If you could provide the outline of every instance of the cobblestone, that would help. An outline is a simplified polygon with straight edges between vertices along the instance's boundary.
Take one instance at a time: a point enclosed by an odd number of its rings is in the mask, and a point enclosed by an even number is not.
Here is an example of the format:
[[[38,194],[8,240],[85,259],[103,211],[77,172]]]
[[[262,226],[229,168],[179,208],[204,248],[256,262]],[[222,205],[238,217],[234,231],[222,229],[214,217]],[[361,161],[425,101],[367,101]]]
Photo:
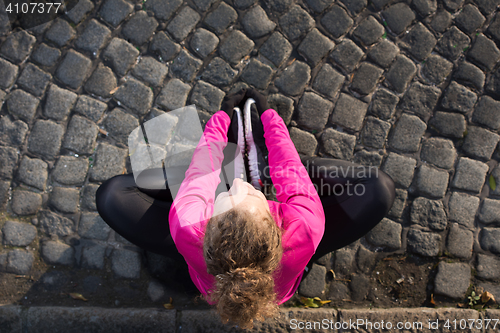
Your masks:
[[[82,252],[81,265],[86,268],[93,269],[104,269],[104,259],[106,248],[105,246],[98,244],[94,244],[92,245],[83,247]]]
[[[329,101],[312,92],[305,92],[299,102],[297,110],[298,110],[298,115],[297,124],[302,127],[313,130],[321,131],[328,121],[328,117],[334,105]]]
[[[476,270],[478,274],[478,277],[485,279],[492,280],[496,280],[500,274],[500,260],[483,254],[478,254],[477,259],[477,263]]]
[[[27,251],[19,249],[15,249],[8,252],[6,263],[6,272],[16,274],[24,275],[28,274],[31,270],[34,260],[33,254]]]
[[[436,293],[452,298],[458,299],[462,299],[465,295],[469,286],[471,278],[471,270],[469,265],[464,263],[452,263],[440,262],[438,266],[438,271],[435,279],[434,288]]]
[[[483,128],[475,126],[468,126],[468,133],[465,138],[462,148],[465,153],[471,157],[487,161],[490,159],[500,139],[500,136]]]
[[[97,148],[96,151],[95,165],[91,168],[90,173],[90,180],[98,182],[100,181],[104,181],[118,174],[122,174],[125,166],[125,158],[127,153],[127,149],[123,149],[104,143],[100,143]]]
[[[421,160],[425,162],[430,163],[438,167],[445,169],[451,169],[453,166],[457,157],[457,153],[451,140],[442,138],[435,137],[431,137],[423,141],[421,150],[420,155]]]
[[[470,4],[465,6],[455,18],[455,22],[459,28],[461,28],[465,32],[469,34],[475,31],[482,26],[486,19],[474,5]]]
[[[370,290],[370,281],[368,277],[362,274],[354,274],[351,279],[350,286],[350,288],[352,292],[352,300],[355,301],[361,301],[365,299],[368,294]]]
[[[293,2],[292,0],[266,0],[267,5],[274,11],[281,13],[285,12],[286,11],[292,6]]]
[[[362,141],[364,145],[369,146],[375,148],[383,148],[388,134],[391,127],[390,123],[368,115],[365,125],[361,133]]]
[[[358,63],[364,55],[363,51],[351,40],[346,38],[339,44],[335,47],[331,54],[332,59],[347,71],[352,72]]]
[[[488,14],[492,12],[497,7],[499,3],[498,0],[476,0],[475,3],[476,4],[477,4],[479,8],[483,13]]]
[[[287,97],[280,94],[272,94],[268,96],[268,103],[270,107],[277,111],[277,112],[282,118],[286,126],[288,126],[291,120],[294,108],[294,101],[290,98]]]
[[[399,101],[399,98],[388,90],[381,88],[375,92],[371,102],[370,113],[382,119],[386,120],[390,119],[394,115],[396,107]]]
[[[72,265],[74,260],[74,250],[71,246],[55,241],[47,241],[42,244],[41,249],[42,256],[45,261],[50,264],[67,265]]]
[[[404,190],[400,189],[395,189],[395,194],[396,194],[394,202],[389,212],[388,213],[389,216],[396,218],[400,218],[402,215],[406,202],[408,196],[408,192]]]
[[[40,194],[28,191],[18,189],[13,191],[12,198],[11,207],[13,212],[18,215],[22,216],[35,214],[40,208],[42,204],[42,197]]]
[[[487,126],[495,130],[500,129],[500,102],[499,102],[488,96],[481,96],[477,104],[476,105],[475,110],[472,116],[472,121],[473,121],[479,124]]]
[[[91,154],[94,150],[96,144],[96,140],[98,132],[98,127],[92,121],[80,116],[76,115],[72,117],[72,118],[68,126],[68,129],[63,143],[63,147],[79,154]]]
[[[322,34],[320,33],[318,29],[314,28],[305,37],[300,44],[297,49],[300,54],[314,67],[334,48],[335,44],[330,40]]]
[[[11,183],[10,181],[6,181],[0,180],[0,209],[5,209],[8,198],[9,192],[9,188]]]
[[[132,73],[138,78],[153,86],[161,86],[164,80],[168,73],[168,67],[151,57],[144,57],[140,59],[138,64],[133,68]]]
[[[415,15],[408,5],[404,3],[399,3],[392,5],[383,11],[382,14],[392,32],[398,35],[404,32],[411,23],[415,19]]]
[[[367,240],[374,245],[378,247],[385,247],[396,250],[401,248],[401,236],[402,228],[401,224],[394,222],[387,218],[383,218],[366,236]]]
[[[81,0],[66,14],[68,18],[76,24],[80,23],[87,15],[90,12],[94,9],[94,4],[89,0]]]
[[[371,93],[375,89],[378,82],[383,73],[383,70],[367,62],[363,62],[359,67],[354,74],[351,85],[351,89],[363,95],[367,95]]]
[[[344,160],[351,160],[356,140],[356,136],[337,131],[331,128],[327,128],[323,133],[321,137],[322,142],[326,153],[336,158]]]
[[[474,87],[479,90],[482,90],[485,82],[485,75],[478,67],[468,62],[464,61],[459,64],[457,69],[453,73],[453,78],[459,82],[465,84],[463,85],[468,85]]]
[[[272,68],[265,64],[255,59],[251,59],[247,66],[243,70],[241,74],[241,79],[242,79],[249,84],[255,86],[257,89],[266,90],[271,80],[273,72]]]
[[[326,96],[333,98],[341,88],[343,84],[345,77],[331,66],[330,64],[326,63],[321,67],[312,84],[313,89]]]
[[[215,1],[216,0],[194,0],[195,5],[202,11],[207,11],[210,7]]]
[[[191,90],[191,86],[182,82],[181,80],[177,79],[171,79],[164,87],[161,91],[156,100],[156,103],[162,107],[168,110],[174,110],[179,108],[185,106],[189,91]]]
[[[128,138],[130,134],[133,130],[139,126],[139,122],[137,118],[130,114],[126,113],[123,109],[119,108],[115,108],[110,112],[104,120],[103,123],[110,136],[120,142],[124,144],[128,144]],[[94,130],[94,126],[92,126],[88,129]]]
[[[380,167],[380,166],[382,162],[382,155],[381,155],[377,152],[362,150],[359,151],[355,153],[352,161],[355,163],[367,166],[373,166]]]
[[[190,103],[195,104],[203,109],[207,110],[209,112],[216,112],[220,110],[220,106],[225,95],[223,91],[201,80],[199,80],[194,87],[190,99]]]
[[[271,34],[271,35],[262,45],[259,51],[261,55],[262,55],[273,63],[277,67],[279,67],[289,58],[293,48],[286,38],[284,38],[282,34],[276,31]]]
[[[78,229],[78,234],[85,238],[103,240],[107,240],[108,236],[111,229],[105,221],[100,217],[98,213],[83,213],[81,216]]]
[[[199,14],[190,7],[188,5],[179,11],[179,12],[170,22],[167,26],[167,30],[177,41],[181,41],[185,39],[197,24],[201,18]]]
[[[453,61],[457,59],[463,51],[465,49],[469,47],[470,43],[470,38],[453,25],[452,27],[445,32],[439,40],[436,46],[436,50],[440,53],[446,58]]]
[[[416,81],[410,87],[405,94],[402,100],[401,107],[404,110],[412,111],[413,112],[422,119],[426,121],[432,114],[435,107],[442,92],[437,88],[432,86],[424,85]]]
[[[334,38],[338,38],[345,34],[349,30],[353,24],[353,21],[344,9],[338,5],[334,5],[323,17],[320,22],[327,31],[332,34]]]
[[[1,58],[0,59],[0,72],[2,73],[2,77],[0,79],[0,88],[5,89],[11,88],[10,87],[15,81],[18,74],[18,67],[14,65],[8,61]]]
[[[374,43],[384,34],[385,30],[384,26],[379,23],[373,16],[368,16],[365,20],[358,24],[357,28],[353,31],[353,35],[365,45],[367,46]]]
[[[102,6],[99,12],[100,16],[107,22],[116,28],[119,24],[133,12],[133,5],[128,2],[124,0],[106,0]]]
[[[32,243],[36,236],[36,228],[32,225],[27,223],[23,223],[14,221],[6,221],[2,229],[3,239],[3,244],[11,246],[26,246]]]
[[[371,273],[376,263],[376,254],[368,249],[361,245],[358,249],[357,254],[357,265],[360,271],[364,273]]]
[[[125,106],[131,109],[135,113],[139,115],[145,115],[149,110],[152,104],[153,100],[153,94],[152,90],[141,82],[137,80],[130,78],[122,85],[119,88],[114,95],[114,98]]]
[[[47,97],[44,108],[44,115],[54,120],[59,121],[65,121],[77,99],[77,94],[65,89],[63,89],[52,83],[47,92]]]
[[[398,47],[387,39],[383,39],[383,40],[372,47],[368,52],[368,57],[381,67],[386,68],[390,65],[398,53]]]
[[[79,53],[71,49],[66,52],[66,54],[56,71],[56,77],[71,88],[74,89],[78,89],[86,78],[91,68],[91,60]]]
[[[472,110],[477,100],[477,95],[470,90],[454,81],[452,81],[445,92],[441,104],[441,106],[447,109],[459,112],[465,114]]]
[[[307,275],[301,282],[299,288],[299,294],[308,297],[315,297],[324,294],[325,286],[325,281],[326,269],[324,266],[318,265],[314,263],[310,271]]]
[[[500,40],[500,15],[496,14],[491,23],[490,23],[488,28],[487,31],[496,41]]]
[[[111,35],[111,31],[104,25],[100,23],[97,20],[91,19],[79,37],[75,41],[75,46],[80,49],[95,54],[99,52],[102,47],[106,44],[109,39]]]
[[[150,50],[158,55],[160,61],[170,61],[179,53],[180,49],[180,45],[174,42],[162,31],[155,33],[152,39],[149,46]],[[204,35],[200,36],[195,33],[193,36],[191,43],[191,48],[198,52],[202,52],[202,50],[207,50],[212,44],[211,39],[207,38],[206,43],[202,49],[199,45],[199,41],[197,45],[195,41],[199,39],[196,38],[202,38],[203,41],[206,36]],[[130,52],[136,53],[131,48]],[[207,54],[214,50],[213,49],[207,53]],[[204,30],[203,28],[198,30]],[[200,48],[200,51],[197,49]],[[133,57],[135,58],[135,54]]]
[[[291,139],[295,146],[295,147],[299,153],[310,156],[314,155],[318,144],[315,136],[305,131],[299,129],[293,126],[290,130],[290,135]]]
[[[492,224],[492,223],[496,224],[500,223],[500,200],[495,200],[487,198],[485,198],[482,204],[479,216],[479,219],[482,223],[487,224]]]
[[[448,185],[449,175],[447,171],[439,170],[431,167],[425,164],[421,164],[418,169],[415,183],[417,192],[423,195],[428,196],[434,198],[443,198],[446,192]]]
[[[456,113],[444,112],[440,111],[436,111],[434,115],[429,122],[430,127],[436,129],[441,135],[454,138],[462,138],[466,129],[466,120],[464,116],[460,114]]]
[[[415,159],[401,155],[389,151],[389,154],[386,158],[382,166],[382,170],[389,175],[396,184],[406,188],[410,186],[413,176],[415,167],[417,163]]]
[[[243,27],[245,31],[250,37],[255,38],[259,38],[264,36],[275,30],[276,24],[268,18],[264,10],[259,6],[255,6],[250,9],[243,17],[241,21]],[[234,21],[236,18],[236,12],[234,12]]]
[[[500,59],[500,51],[497,47],[494,42],[482,34],[481,34],[476,37],[474,44],[467,54],[468,57],[480,67],[487,70],[491,71]]]
[[[231,7],[222,1],[219,6],[213,11],[208,14],[205,19],[204,22],[208,27],[218,34],[222,34],[238,17],[237,12]],[[245,15],[244,26],[249,29],[246,25],[253,25],[253,22],[249,22]],[[254,12],[254,16],[249,19],[255,19],[262,18]],[[259,14],[264,13],[266,20],[265,12],[259,7],[261,10]],[[260,24],[264,22],[259,22],[256,24]],[[255,27],[253,28],[259,29],[259,27]],[[254,9],[253,11],[259,11]],[[246,14],[248,15],[253,16],[250,14]]]
[[[296,40],[307,32],[314,27],[315,20],[304,10],[298,5],[294,5],[288,12],[279,19],[279,24],[286,36],[292,41]]]
[[[419,14],[425,17],[435,12],[437,8],[437,1],[435,0],[417,0],[412,3],[415,7]]]
[[[114,37],[104,51],[103,55],[103,59],[108,62],[109,62],[115,73],[120,76],[124,76],[128,71],[135,63],[139,52],[133,45],[122,39]]]
[[[255,0],[236,0],[233,2],[235,7],[239,9],[245,9],[249,7],[255,3],[257,1]]]
[[[140,277],[140,272],[141,264],[140,255],[136,252],[131,251],[127,250],[119,250],[115,249],[112,253],[111,258],[111,263],[112,269],[116,276],[119,278],[136,279]]]
[[[500,255],[500,228],[483,228],[480,233],[479,240],[480,243],[482,248],[486,251],[490,251],[490,252],[495,254]]]
[[[62,126],[49,120],[37,120],[28,139],[28,150],[33,153],[41,155],[49,159],[54,159],[59,152],[61,145],[64,130]]]
[[[453,11],[455,11],[461,7],[464,1],[465,0],[443,0],[444,4],[448,10]]]
[[[300,61],[295,61],[292,65],[288,66],[277,78],[275,81],[275,85],[284,93],[292,96],[301,94],[306,86],[310,80],[311,76],[311,70],[309,66],[305,63]]]
[[[106,98],[111,97],[111,93],[117,86],[117,81],[115,76],[110,68],[100,63],[99,64],[87,81],[84,86],[85,90],[89,93]]]
[[[233,82],[238,73],[237,71],[231,68],[231,66],[222,59],[218,57],[214,57],[208,65],[203,72],[201,78],[206,81],[217,86],[227,86]]]
[[[32,158],[24,155],[21,161],[20,166],[18,170],[18,176],[19,180],[28,185],[33,186],[43,191],[45,191],[48,174],[47,167],[48,167],[47,163],[40,159]],[[4,167],[4,165],[1,166]]]
[[[66,20],[60,18],[56,18],[53,23],[50,27],[45,34],[45,38],[50,41],[56,44],[57,46],[62,47],[75,37],[76,32]]]
[[[4,147],[0,146],[0,176],[4,178],[12,179],[18,160],[18,155],[16,149],[9,147]]]
[[[332,4],[333,0],[306,0],[308,7],[315,11],[316,13],[320,13],[322,12]]]
[[[440,252],[441,236],[435,233],[427,232],[417,229],[409,229],[407,236],[407,241],[408,251],[427,257],[432,257],[437,256]]]
[[[488,165],[479,161],[475,160],[465,157],[460,157],[458,163],[456,167],[456,171],[453,179],[451,185],[456,188],[471,191],[477,193],[479,193],[481,190],[485,181],[486,174],[488,170]]]
[[[427,58],[430,54],[437,42],[433,35],[424,25],[419,22],[411,28],[411,30],[407,33],[402,41],[401,46],[402,48],[406,48],[410,54],[414,56],[417,60],[421,61]]]
[[[439,33],[443,33],[444,31],[448,29],[452,22],[452,16],[448,11],[444,10],[438,10],[431,22],[431,26],[433,30]]]
[[[423,74],[428,81],[437,85],[440,85],[449,75],[452,71],[453,67],[453,63],[440,56],[436,54],[433,54],[428,57],[427,61],[423,64],[422,69]],[[456,75],[456,73],[453,74]]]
[[[97,210],[95,200],[97,190],[100,186],[93,184],[89,184],[82,187],[81,203],[81,207],[84,209],[95,211]]]
[[[77,189],[69,188],[58,187],[54,187],[50,196],[50,202],[49,200],[50,205],[59,211],[65,213],[76,213],[78,209],[79,196],[79,192]]]
[[[14,63],[18,64],[24,61],[31,52],[32,48],[36,41],[36,38],[25,31],[21,30],[13,33],[8,36],[3,43],[0,48],[0,53],[8,60]]]
[[[403,55],[398,55],[386,74],[386,79],[399,94],[405,91],[408,85],[413,78],[416,73],[416,67],[410,59]]]
[[[29,124],[30,124],[33,119],[35,115],[36,110],[40,102],[37,98],[30,94],[20,89],[16,89],[11,92],[7,97],[6,103],[7,105],[7,110],[12,114],[16,116],[20,119]]]
[[[425,123],[416,116],[411,115],[403,113],[400,117],[396,123],[393,131],[391,136],[389,140],[390,146],[394,148],[403,152],[415,152],[419,150],[420,144],[421,139],[427,127]]]
[[[438,200],[431,200],[424,197],[418,197],[412,202],[411,213],[411,222],[414,224],[418,224],[424,227],[429,228],[440,231],[445,230],[447,226],[447,219],[446,215],[442,201]]]
[[[480,199],[478,197],[472,196],[468,194],[457,192],[452,192],[448,203],[449,209],[449,217],[450,221],[454,221],[467,228],[472,229],[474,228],[474,219],[479,206]]]
[[[41,210],[38,215],[39,224],[39,228],[44,232],[51,236],[56,236],[63,237],[67,236],[71,234],[75,231],[75,227],[74,222],[70,219],[57,214],[52,212],[48,210]]]
[[[145,11],[138,11],[123,25],[122,32],[127,39],[134,44],[139,46],[147,42],[151,37],[158,26],[158,22],[152,17],[149,17]]]
[[[222,43],[219,48],[219,53],[223,58],[229,62],[234,65],[238,64],[242,58],[246,56],[252,50],[254,46],[254,42],[238,30],[233,30]]]
[[[39,68],[35,65],[28,63],[23,70],[21,74],[17,80],[17,84],[22,88],[26,90],[34,95],[39,97],[43,95],[48,84],[52,77],[50,74],[45,72]]]
[[[363,120],[367,112],[368,104],[365,103],[345,93],[341,93],[341,94],[336,104],[333,112],[331,117],[331,121],[349,129],[356,131],[360,130],[362,126]]]
[[[69,185],[80,185],[84,182],[88,168],[88,162],[86,159],[71,157],[73,156],[61,156],[56,163],[55,167],[52,173],[52,178],[58,182],[62,184]]]

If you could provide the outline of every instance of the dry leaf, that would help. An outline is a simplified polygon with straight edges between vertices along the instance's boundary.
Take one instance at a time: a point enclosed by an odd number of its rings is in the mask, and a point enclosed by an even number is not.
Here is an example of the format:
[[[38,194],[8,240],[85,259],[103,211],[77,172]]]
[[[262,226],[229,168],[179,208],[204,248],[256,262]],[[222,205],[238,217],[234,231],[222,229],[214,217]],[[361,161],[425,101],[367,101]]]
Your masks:
[[[482,303],[486,303],[491,300],[494,302],[496,302],[495,298],[494,297],[490,292],[486,291],[482,293],[481,297],[481,301]]]
[[[332,274],[334,280],[336,277],[336,275],[334,271],[332,270],[334,269],[330,269],[328,272]]]
[[[297,58],[294,58],[290,60],[286,65],[286,67],[290,66],[296,59]]]
[[[171,298],[170,296],[169,303],[167,303],[163,304],[164,308],[169,309],[169,310],[174,309],[173,302],[172,296]]]
[[[430,303],[431,304],[435,306],[436,304],[433,297],[433,294],[431,294]]]
[[[107,136],[108,134],[108,132],[106,130],[99,128],[99,132],[102,134]]]
[[[113,95],[119,88],[119,86],[110,91],[110,94]]]
[[[69,293],[69,297],[70,295],[73,299],[80,300],[87,301],[87,300],[82,294],[76,293]]]

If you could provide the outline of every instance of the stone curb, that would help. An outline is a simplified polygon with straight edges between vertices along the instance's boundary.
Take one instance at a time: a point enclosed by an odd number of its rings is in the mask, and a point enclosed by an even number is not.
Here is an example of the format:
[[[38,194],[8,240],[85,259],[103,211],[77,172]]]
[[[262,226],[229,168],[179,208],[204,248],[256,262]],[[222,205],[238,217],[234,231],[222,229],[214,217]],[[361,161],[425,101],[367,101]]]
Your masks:
[[[111,309],[95,307],[26,307],[6,305],[0,307],[0,324],[1,332],[19,333],[44,332],[58,333],[129,332],[137,333],[172,332],[202,332],[206,333],[217,332],[238,332],[242,330],[223,324],[213,310],[177,310],[124,308],[120,309]],[[487,310],[480,312],[469,309],[443,308],[434,309],[428,308],[370,309],[312,309],[282,308],[278,319],[269,319],[254,326],[253,332],[378,332],[382,331],[433,332],[462,331],[484,333],[500,332],[500,310]]]

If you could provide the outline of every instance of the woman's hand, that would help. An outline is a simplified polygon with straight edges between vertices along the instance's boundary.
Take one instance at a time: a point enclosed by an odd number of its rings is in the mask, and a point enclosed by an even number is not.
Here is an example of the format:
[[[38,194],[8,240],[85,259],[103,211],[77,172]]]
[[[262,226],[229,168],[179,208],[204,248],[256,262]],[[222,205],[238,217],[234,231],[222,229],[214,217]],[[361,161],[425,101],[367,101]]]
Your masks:
[[[248,98],[252,98],[255,100],[257,109],[260,117],[266,110],[270,109],[270,107],[267,101],[267,97],[263,95],[256,90],[252,88],[249,88],[246,92],[246,97]]]
[[[246,94],[247,89],[245,88],[244,88],[239,91],[235,93],[230,95],[226,95],[222,103],[221,110],[222,110],[227,114],[228,114],[229,118],[232,119],[233,113],[233,109],[242,101]]]

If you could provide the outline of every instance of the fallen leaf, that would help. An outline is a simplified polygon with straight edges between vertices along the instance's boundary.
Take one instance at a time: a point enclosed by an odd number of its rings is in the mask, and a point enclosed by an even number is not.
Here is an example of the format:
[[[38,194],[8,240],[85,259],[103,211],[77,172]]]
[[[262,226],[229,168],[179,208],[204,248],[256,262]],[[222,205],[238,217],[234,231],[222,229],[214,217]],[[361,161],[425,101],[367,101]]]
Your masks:
[[[332,270],[334,269],[330,269],[328,272],[332,274],[332,278],[335,279],[336,277],[336,275],[334,271]]]
[[[490,292],[486,291],[482,293],[481,297],[481,301],[482,303],[486,303],[491,300],[494,302],[496,302],[495,298],[494,297]]]
[[[113,95],[119,88],[119,86],[110,91],[110,94]]]
[[[494,175],[490,175],[489,178],[489,185],[492,191],[495,191],[496,187],[496,181],[494,177],[492,176]]]
[[[76,293],[69,293],[69,296],[76,300],[79,300],[88,301],[82,294]]]
[[[170,296],[169,303],[167,303],[163,304],[164,308],[169,309],[169,310],[174,309],[173,302],[172,296],[171,298]]]
[[[108,132],[106,130],[99,128],[99,132],[104,135],[107,136],[108,134]]]
[[[433,294],[431,294],[430,303],[431,304],[434,306],[436,305],[435,300],[434,302]]]

